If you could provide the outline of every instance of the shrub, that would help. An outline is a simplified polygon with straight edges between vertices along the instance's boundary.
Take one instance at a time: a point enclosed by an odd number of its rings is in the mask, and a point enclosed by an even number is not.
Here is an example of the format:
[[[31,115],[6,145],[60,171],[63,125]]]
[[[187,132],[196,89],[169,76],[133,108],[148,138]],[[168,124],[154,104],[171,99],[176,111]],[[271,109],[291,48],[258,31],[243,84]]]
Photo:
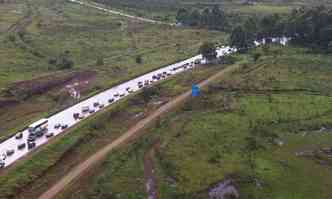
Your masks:
[[[261,56],[262,55],[258,52],[257,52],[252,55],[254,62],[257,62],[258,60]]]
[[[158,88],[154,87],[144,87],[142,93],[143,101],[144,99],[145,103],[149,102],[153,97],[154,96],[158,96],[160,94],[160,90]]]
[[[141,55],[138,55],[136,58],[136,63],[138,64],[142,64],[143,63],[143,59]]]
[[[100,58],[97,58],[96,64],[97,66],[101,66],[104,65],[104,59],[102,57],[98,57]]]

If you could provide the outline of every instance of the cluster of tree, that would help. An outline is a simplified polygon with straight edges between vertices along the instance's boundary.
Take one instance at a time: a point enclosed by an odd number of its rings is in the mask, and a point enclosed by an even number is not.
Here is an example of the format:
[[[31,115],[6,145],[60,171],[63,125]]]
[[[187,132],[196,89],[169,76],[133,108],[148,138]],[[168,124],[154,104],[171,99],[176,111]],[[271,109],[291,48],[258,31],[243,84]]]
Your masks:
[[[332,10],[324,6],[320,6],[315,8],[309,9],[298,9],[293,11],[287,21],[286,28],[286,34],[292,37],[295,42],[309,46],[313,48],[319,48],[327,51],[332,53]]]
[[[200,47],[199,52],[203,57],[208,61],[209,61],[213,60],[217,58],[216,45],[214,43],[208,42],[203,43]]]
[[[144,87],[142,91],[142,97],[145,103],[147,103],[151,100],[152,100],[154,96],[156,96],[160,95],[160,91],[158,87]]]
[[[65,51],[65,52],[59,55],[58,57],[49,59],[49,63],[50,65],[54,65],[56,68],[57,69],[61,70],[68,69],[72,68],[74,66],[74,62],[71,58],[70,53],[69,51]]]
[[[215,6],[211,9],[207,8],[202,11],[196,10],[188,10],[184,8],[179,9],[176,18],[177,22],[187,26],[197,26],[206,27],[210,29],[219,30],[224,30],[227,25],[227,21],[226,16],[223,10],[218,7],[220,6]]]
[[[273,38],[286,36],[291,38],[292,42],[315,49],[321,49],[327,52],[332,52],[332,10],[323,6],[306,9],[305,8],[295,9],[288,15],[283,17],[277,14],[269,15],[262,18],[252,17],[246,20],[244,24],[238,26],[233,29],[230,39],[230,45],[231,45],[244,50],[253,46],[255,40],[260,40],[264,37],[268,43]]]

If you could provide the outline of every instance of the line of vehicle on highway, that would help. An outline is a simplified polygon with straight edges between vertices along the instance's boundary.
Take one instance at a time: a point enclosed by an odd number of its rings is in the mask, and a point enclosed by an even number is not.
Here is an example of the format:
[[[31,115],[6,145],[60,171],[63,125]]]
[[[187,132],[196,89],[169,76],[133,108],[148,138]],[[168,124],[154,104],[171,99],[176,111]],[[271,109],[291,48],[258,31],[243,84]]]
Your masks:
[[[175,74],[192,69],[197,65],[204,64],[207,62],[202,55],[198,55],[191,58],[156,70],[118,85],[80,102],[70,107],[47,118],[40,119],[21,132],[18,132],[15,136],[11,137],[0,144],[0,168],[7,167],[26,155],[34,149],[42,145],[47,143],[49,139],[62,133],[68,128],[71,127],[79,122],[83,119],[86,118],[107,107],[126,96],[156,82],[167,78]],[[223,46],[217,49],[217,56],[220,57],[236,51],[236,49]]]

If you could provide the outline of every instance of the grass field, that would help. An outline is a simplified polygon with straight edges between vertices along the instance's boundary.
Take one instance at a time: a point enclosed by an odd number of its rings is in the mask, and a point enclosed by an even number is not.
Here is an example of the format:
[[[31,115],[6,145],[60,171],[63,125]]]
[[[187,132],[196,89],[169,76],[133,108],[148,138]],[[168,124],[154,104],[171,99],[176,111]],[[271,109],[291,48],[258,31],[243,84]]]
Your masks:
[[[179,8],[195,9],[202,10],[208,7],[212,7],[217,5],[224,9],[226,13],[231,14],[237,14],[237,16],[257,15],[258,16],[276,13],[280,14],[284,14],[290,12],[293,8],[297,8],[303,6],[310,6],[322,4],[330,6],[332,2],[328,0],[325,2],[319,2],[310,0],[302,1],[298,0],[290,1],[277,2],[272,0],[262,1],[258,1],[258,3],[253,4],[249,5],[244,3],[244,1],[240,0],[226,0],[222,1],[208,0],[172,0],[170,1],[154,0],[151,1],[147,0],[140,1],[138,4],[136,0],[86,0],[92,2],[97,2],[105,5],[109,7],[109,8],[121,10],[134,15],[147,17],[152,19],[164,21],[169,22],[175,22],[176,20],[175,16]]]
[[[331,198],[331,172],[332,160],[318,149],[331,146],[332,136],[332,107],[331,86],[332,72],[330,55],[308,53],[306,49],[294,47],[282,48],[272,45],[268,50],[259,48],[248,53],[235,56],[243,69],[203,91],[201,96],[186,103],[184,107],[162,119],[149,129],[144,137],[110,154],[109,158],[65,192],[59,198],[120,198],[129,199],[146,198],[144,179],[143,156],[158,139],[161,145],[153,160],[160,198],[205,199],[211,186],[228,178],[232,179],[242,198],[300,199]],[[228,35],[221,32],[184,28],[178,28],[141,23],[69,3],[64,0],[34,0],[29,2],[30,7],[20,1],[0,6],[0,89],[6,88],[19,80],[29,80],[47,75],[60,76],[79,71],[95,71],[96,75],[81,93],[85,97],[125,80],[159,67],[196,54],[201,43],[208,40],[226,44]],[[0,173],[0,198],[34,198],[62,176],[72,167],[100,148],[120,135],[130,126],[158,107],[159,100],[163,102],[189,88],[192,83],[205,78],[214,73],[223,66],[211,66],[196,71],[184,74],[163,82],[157,87],[159,95],[149,102],[142,101],[142,92],[127,99],[71,129],[65,137],[60,137],[8,170]],[[313,1],[290,1],[285,4],[278,4],[265,1],[253,6],[242,5],[237,1],[228,2],[192,0],[184,1],[144,1],[140,4],[130,0],[110,0],[112,7],[135,15],[173,22],[177,8],[186,7],[203,9],[220,3],[227,11],[248,15],[254,14],[287,13],[291,8],[303,5],[313,5]],[[34,96],[16,105],[0,109],[0,140],[35,120],[76,102],[64,94],[63,84],[43,94]],[[58,56],[68,50],[75,64],[73,69],[61,71],[48,63],[50,59]],[[19,27],[17,32],[7,32],[8,28],[29,16],[32,21]],[[254,53],[263,54],[256,63],[252,59]],[[104,65],[96,65],[97,58],[104,58]],[[259,147],[252,149],[249,141],[256,141]],[[138,55],[142,56],[143,64],[135,63]],[[7,98],[5,93],[1,92],[0,101]]]
[[[202,80],[215,73],[222,66],[212,66],[193,70],[193,71],[178,75],[157,85],[158,95],[148,102],[142,101],[142,92],[118,103],[110,108],[90,119],[88,119],[69,131],[65,136],[55,140],[47,146],[37,152],[26,159],[19,162],[12,168],[0,174],[0,183],[4,186],[0,186],[0,198],[12,197],[21,198],[35,198],[44,190],[73,166],[84,159],[89,155],[116,138],[126,131],[130,126],[146,116],[150,112],[160,106],[156,103],[160,101],[164,103],[170,98],[190,88],[191,84]],[[25,191],[17,192],[24,188]]]
[[[81,92],[81,96],[85,97],[123,81],[165,65],[178,61],[196,54],[201,43],[208,40],[226,43],[227,35],[223,33],[203,30],[186,29],[147,24],[112,15],[61,0],[54,1],[31,1],[32,22],[21,27],[18,34],[5,32],[0,35],[0,39],[3,44],[0,48],[0,88],[5,89],[19,80],[38,80],[41,76],[50,75],[56,79],[55,74],[59,76],[78,71],[93,71],[97,74]],[[34,96],[16,105],[0,110],[0,118],[5,118],[0,124],[0,137],[4,138],[9,135],[41,117],[76,102],[75,100],[69,97],[64,85],[60,85],[42,94]],[[71,59],[75,62],[74,68],[67,70],[59,70],[48,63],[51,58],[57,57],[65,51],[69,51]],[[97,58],[103,58],[105,64],[96,66]],[[5,93],[1,91],[0,100],[8,100]],[[136,56],[141,56],[143,60],[141,64],[136,63]],[[12,3],[6,7],[12,9]],[[24,6],[22,12],[27,12]],[[31,104],[41,104],[37,107]],[[16,18],[21,20],[22,16]]]
[[[200,97],[190,100],[182,109],[170,114],[156,126],[149,129],[146,136],[133,144],[110,155],[107,161],[102,164],[99,169],[63,194],[60,198],[98,198],[102,197],[129,198],[146,198],[143,171],[143,155],[153,144],[157,140],[161,141],[160,151],[155,155],[154,162],[155,174],[158,184],[158,192],[161,198],[206,198],[210,187],[227,178],[231,178],[240,193],[241,198],[278,198],[289,199],[297,198],[306,199],[331,197],[331,160],[324,153],[321,158],[317,152],[324,147],[331,147],[332,133],[331,126],[332,98],[328,92],[331,86],[330,81],[332,70],[330,66],[331,57],[326,55],[310,54],[303,49],[271,47],[268,53],[264,53],[257,63],[253,62],[250,55],[240,55],[244,69],[234,73],[204,91]],[[248,137],[253,139],[262,146],[253,151],[249,146]],[[295,155],[310,151],[313,155],[301,156]],[[262,53],[261,48],[256,51]]]

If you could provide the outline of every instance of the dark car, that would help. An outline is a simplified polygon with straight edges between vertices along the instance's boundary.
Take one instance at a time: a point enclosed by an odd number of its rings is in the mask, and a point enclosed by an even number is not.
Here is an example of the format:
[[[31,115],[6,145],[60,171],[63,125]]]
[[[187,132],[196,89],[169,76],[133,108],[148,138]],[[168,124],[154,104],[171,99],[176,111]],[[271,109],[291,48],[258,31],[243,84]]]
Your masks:
[[[17,133],[15,137],[15,139],[22,139],[23,135],[23,133],[21,132],[19,133]]]
[[[91,114],[95,112],[95,111],[96,110],[92,109],[88,112]]]
[[[110,103],[114,102],[114,98],[111,98],[107,101]]]
[[[144,86],[141,84],[137,86],[140,88],[142,88]]]
[[[1,161],[0,164],[0,168],[4,168],[5,166],[5,162]]]
[[[104,108],[104,104],[100,104],[99,107],[100,109]]]
[[[30,142],[32,142],[36,140],[36,136],[33,135],[29,135],[28,140]]]
[[[11,149],[12,150],[7,150],[6,153],[7,156],[10,156],[14,154],[15,152],[15,150]]]
[[[57,123],[59,124],[55,124],[54,127],[55,129],[59,129],[61,126],[61,124]]]
[[[44,131],[39,131],[36,133],[36,137],[42,137],[44,135]]]
[[[23,143],[18,145],[18,149],[21,150],[25,148],[26,147],[26,143]]]
[[[67,124],[63,124],[61,127],[61,129],[65,129],[69,127],[68,126]]]
[[[124,97],[126,95],[123,93],[119,95],[121,96],[119,97]]]
[[[93,103],[94,108],[95,107],[98,107],[99,106],[99,102],[97,102]]]
[[[75,120],[79,119],[80,114],[79,113],[75,113],[74,112],[73,117]]]
[[[28,142],[28,149],[32,149],[36,147],[36,143],[34,142]]]

